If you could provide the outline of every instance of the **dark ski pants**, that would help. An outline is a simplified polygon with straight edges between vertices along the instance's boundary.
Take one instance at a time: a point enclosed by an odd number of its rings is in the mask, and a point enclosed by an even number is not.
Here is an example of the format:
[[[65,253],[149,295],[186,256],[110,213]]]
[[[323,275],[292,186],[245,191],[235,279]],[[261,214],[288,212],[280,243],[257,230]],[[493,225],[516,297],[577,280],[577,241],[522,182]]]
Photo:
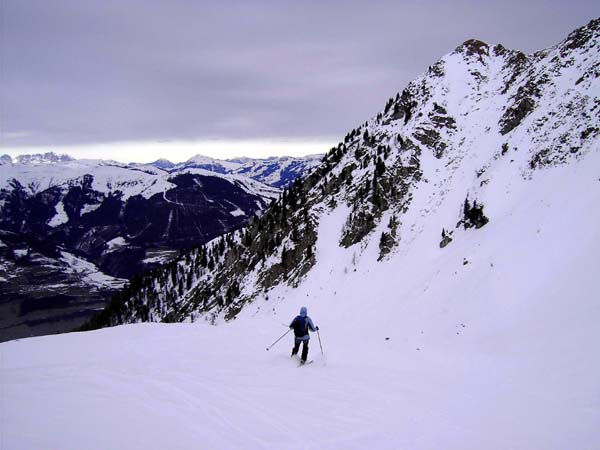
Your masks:
[[[294,346],[292,352],[292,356],[296,355],[298,353],[301,342],[303,345],[301,360],[306,361],[308,353],[308,340],[303,340],[296,338],[295,337],[295,341]]]

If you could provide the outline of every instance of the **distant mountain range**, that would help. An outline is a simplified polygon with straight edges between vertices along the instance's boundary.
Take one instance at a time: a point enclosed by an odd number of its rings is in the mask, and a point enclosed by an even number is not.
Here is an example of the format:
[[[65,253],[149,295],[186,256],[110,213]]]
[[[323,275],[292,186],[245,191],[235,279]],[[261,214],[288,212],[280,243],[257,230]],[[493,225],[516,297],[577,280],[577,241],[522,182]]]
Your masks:
[[[155,167],[174,172],[194,168],[204,169],[215,173],[243,175],[271,186],[279,188],[284,188],[288,186],[297,178],[301,176],[320,163],[323,155],[314,155],[303,157],[272,157],[264,159],[244,158],[246,157],[223,160],[198,155],[182,163],[173,163],[165,159],[160,159],[149,164]]]
[[[9,155],[0,156],[0,316],[0,339],[67,330],[89,316],[92,310],[102,307],[107,298],[133,276],[176,258],[180,252],[205,243],[227,232],[243,227],[252,216],[259,215],[280,193],[280,187],[288,185],[316,165],[321,157],[252,159],[224,161],[198,156],[178,165],[161,159],[151,164],[126,164],[103,160],[80,160],[51,153],[23,155],[13,159]]]

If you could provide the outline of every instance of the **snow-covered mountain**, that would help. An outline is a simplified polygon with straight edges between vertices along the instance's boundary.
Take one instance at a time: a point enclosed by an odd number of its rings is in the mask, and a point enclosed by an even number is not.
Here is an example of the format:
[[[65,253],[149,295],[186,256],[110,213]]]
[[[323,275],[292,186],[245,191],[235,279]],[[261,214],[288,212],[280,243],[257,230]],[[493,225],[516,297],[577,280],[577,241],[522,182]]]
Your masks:
[[[2,329],[0,339],[67,330],[79,324],[95,310],[102,307],[108,296],[123,285],[127,278],[177,257],[181,251],[204,243],[224,233],[244,226],[253,215],[259,214],[281,191],[242,175],[216,173],[202,169],[190,167],[168,172],[150,165],[126,165],[112,161],[90,160],[76,160],[65,155],[46,154],[42,155],[24,155],[17,158],[3,157],[0,167],[0,289],[6,311],[0,322]]]
[[[238,167],[238,163],[231,163],[227,161],[213,158],[201,155],[197,155],[184,162],[176,165],[172,170],[179,170],[189,168],[197,168],[223,174],[230,173],[234,169]]]
[[[387,103],[380,113],[349,133],[305,180],[294,183],[262,216],[245,229],[214,240],[123,290],[86,328],[141,322],[189,322],[185,324],[143,324],[2,344],[6,374],[6,444],[12,448],[62,447],[65,441],[90,448],[264,448],[377,449],[592,449],[600,442],[600,364],[595,356],[600,338],[600,303],[597,291],[600,218],[600,18],[575,31],[554,47],[529,55],[471,39],[441,59]],[[298,369],[289,356],[291,341],[289,335],[268,352],[262,350],[281,336],[302,304],[321,329],[309,345],[314,364]]]
[[[12,164],[12,157],[8,155],[0,155],[0,165],[8,164]]]
[[[176,166],[176,164],[166,159],[162,158],[161,158],[149,164],[160,169],[164,169],[168,170]]]
[[[321,163],[323,155],[311,155],[303,157],[271,157],[264,159],[247,158],[247,157],[223,160],[197,155],[182,163],[176,164],[162,158],[150,164],[156,167],[166,169],[173,173],[191,168],[198,168],[222,174],[235,174],[244,175],[255,180],[277,188],[289,187],[296,178],[304,176],[313,168]]]
[[[244,175],[272,186],[282,188],[286,188],[292,185],[295,180],[303,177],[322,162],[323,155],[312,155],[303,157],[291,157],[287,156],[281,157],[272,157],[265,159],[253,159],[244,161],[242,164],[231,172],[240,175]],[[235,162],[235,160],[230,160],[230,162]]]
[[[301,183],[295,183],[262,217],[244,230],[198,249],[153,278],[153,283],[132,294],[134,299],[109,320],[110,324],[166,320],[184,321],[199,316],[231,319],[247,304],[269,296],[268,292],[284,284],[298,286],[322,263],[315,253],[320,227],[334,216],[339,223],[330,226],[336,231],[328,238],[329,246],[345,249],[353,264],[362,259],[385,265],[388,260],[401,267],[416,262],[405,258],[414,251],[425,256],[433,245],[435,258],[445,262],[454,241],[466,240],[482,226],[493,229],[508,219],[524,191],[539,189],[545,177],[558,177],[595,159],[598,148],[600,109],[598,71],[598,21],[593,21],[554,47],[529,55],[471,39],[430,67],[428,71],[387,102],[382,112],[347,134],[343,141],[326,155],[324,162]],[[539,201],[545,204],[557,194],[548,188]],[[178,286],[180,295],[167,297],[165,293]]]

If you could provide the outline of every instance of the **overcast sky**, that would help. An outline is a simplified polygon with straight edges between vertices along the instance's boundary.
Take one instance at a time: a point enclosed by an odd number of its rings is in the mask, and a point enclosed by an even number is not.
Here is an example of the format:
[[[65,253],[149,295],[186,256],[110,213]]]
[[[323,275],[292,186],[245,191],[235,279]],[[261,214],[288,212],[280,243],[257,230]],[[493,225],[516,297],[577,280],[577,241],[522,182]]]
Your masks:
[[[448,1],[255,1],[117,0],[0,0],[0,153],[19,153],[36,147],[83,156],[102,156],[125,160],[148,160],[159,154],[178,161],[199,152],[217,156],[323,152],[340,140],[345,133],[380,110],[388,99],[429,66],[469,37],[530,52],[555,44],[575,28],[600,15],[600,2],[595,1]]]

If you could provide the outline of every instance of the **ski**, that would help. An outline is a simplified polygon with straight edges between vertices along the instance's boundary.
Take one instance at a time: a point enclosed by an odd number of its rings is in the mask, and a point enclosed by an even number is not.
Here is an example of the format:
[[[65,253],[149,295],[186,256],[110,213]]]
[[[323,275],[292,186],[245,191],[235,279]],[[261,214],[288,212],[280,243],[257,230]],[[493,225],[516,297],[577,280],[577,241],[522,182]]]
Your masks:
[[[315,361],[313,360],[311,360],[304,363],[305,364],[300,363],[298,366],[298,368],[311,364]]]

